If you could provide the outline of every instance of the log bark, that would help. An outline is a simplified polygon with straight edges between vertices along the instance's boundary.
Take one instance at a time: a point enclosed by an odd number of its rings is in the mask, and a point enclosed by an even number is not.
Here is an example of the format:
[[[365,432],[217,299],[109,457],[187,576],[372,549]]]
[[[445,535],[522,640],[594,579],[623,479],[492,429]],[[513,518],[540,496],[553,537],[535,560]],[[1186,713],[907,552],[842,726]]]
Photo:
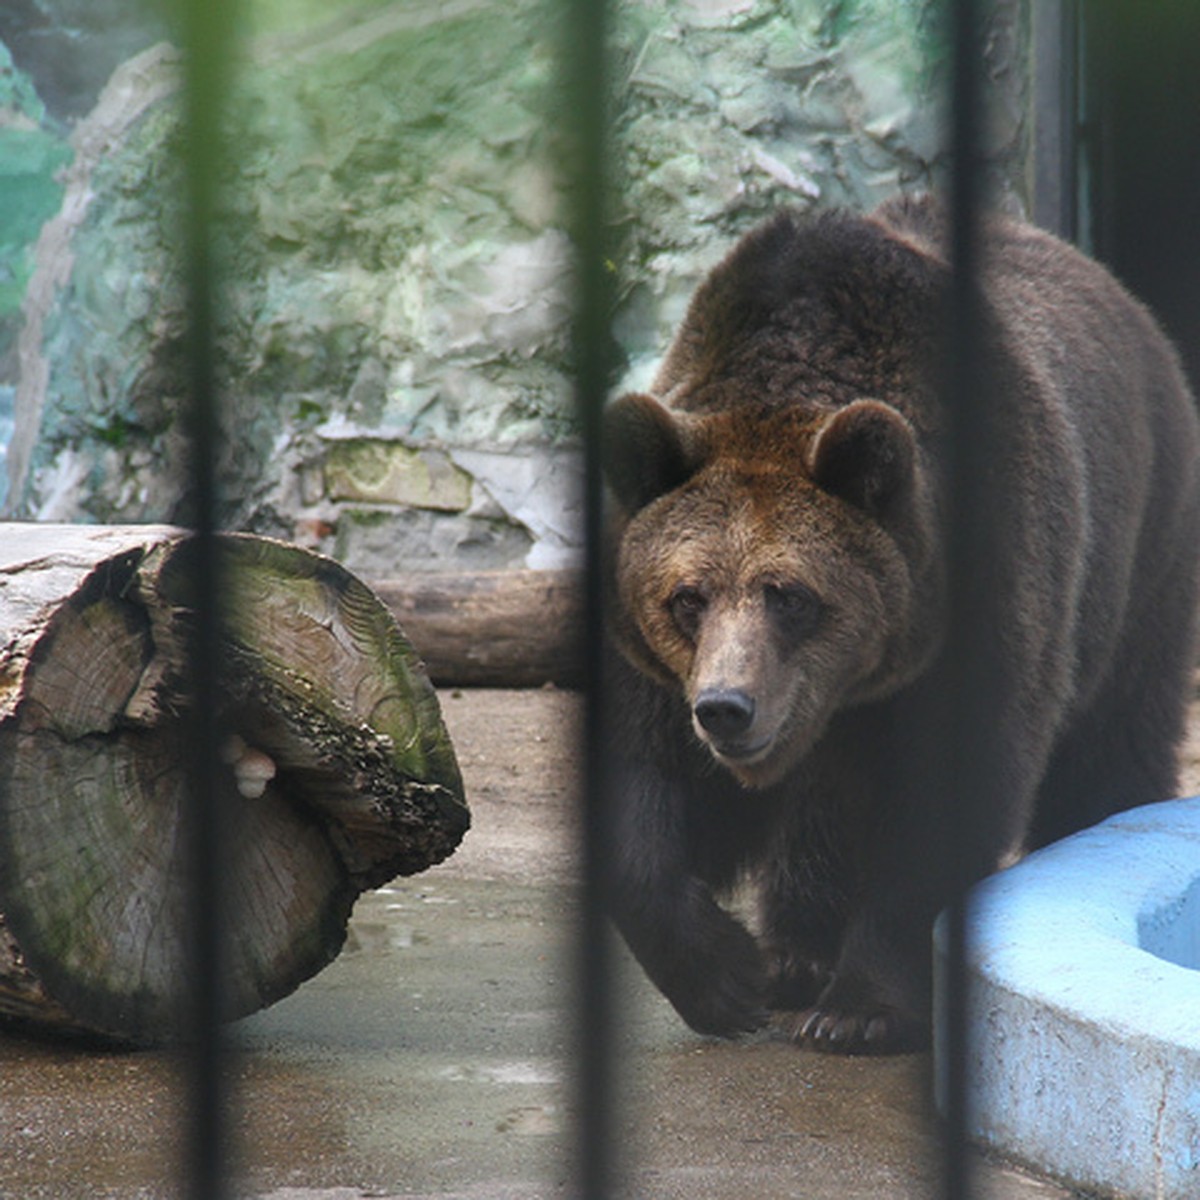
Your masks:
[[[535,687],[549,683],[572,687],[581,683],[580,640],[582,634],[584,601],[578,573],[563,571],[494,571],[468,575],[438,572],[416,573],[403,579],[374,581],[372,585],[420,651],[431,679],[440,686]]]
[[[0,524],[0,1013],[52,1027],[154,1042],[177,1034],[188,991],[182,831],[189,698],[186,649],[194,542],[179,530],[157,527],[98,528]],[[221,887],[231,925],[224,985],[231,1020],[278,1000],[332,960],[341,948],[351,907],[361,891],[436,863],[452,852],[470,823],[460,776],[432,687],[394,618],[362,583],[328,559],[267,539],[230,534],[222,539],[222,720],[228,764],[220,798],[232,827]]]

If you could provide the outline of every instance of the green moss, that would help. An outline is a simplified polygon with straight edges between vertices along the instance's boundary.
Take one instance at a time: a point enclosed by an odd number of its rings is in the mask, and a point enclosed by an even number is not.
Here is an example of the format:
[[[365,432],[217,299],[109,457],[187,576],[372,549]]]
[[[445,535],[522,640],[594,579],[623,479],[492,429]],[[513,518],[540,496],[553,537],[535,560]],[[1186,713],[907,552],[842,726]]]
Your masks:
[[[106,422],[92,426],[91,431],[92,436],[103,445],[116,449],[125,449],[135,438],[147,436],[145,430],[119,412],[112,414]]]
[[[308,427],[326,420],[329,414],[327,405],[307,397],[300,397],[296,404],[294,414],[298,424]]]

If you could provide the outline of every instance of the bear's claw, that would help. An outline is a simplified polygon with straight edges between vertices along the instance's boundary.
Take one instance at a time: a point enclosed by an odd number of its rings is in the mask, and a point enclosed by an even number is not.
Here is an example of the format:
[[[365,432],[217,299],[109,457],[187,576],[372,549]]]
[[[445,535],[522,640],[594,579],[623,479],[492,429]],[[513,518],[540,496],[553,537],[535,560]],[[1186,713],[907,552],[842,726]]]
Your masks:
[[[892,1054],[922,1049],[928,1037],[921,1023],[911,1017],[895,1011],[846,1012],[816,1006],[799,1011],[775,1014],[774,1025],[792,1042],[825,1052],[847,1054]]]

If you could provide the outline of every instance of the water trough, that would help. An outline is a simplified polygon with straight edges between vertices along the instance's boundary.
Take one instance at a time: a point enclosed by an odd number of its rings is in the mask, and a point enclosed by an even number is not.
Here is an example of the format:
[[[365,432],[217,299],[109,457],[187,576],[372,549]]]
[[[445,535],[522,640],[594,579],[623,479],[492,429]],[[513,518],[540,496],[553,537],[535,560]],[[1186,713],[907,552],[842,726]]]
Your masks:
[[[1041,1170],[1100,1195],[1159,1200],[1200,1196],[1200,797],[1139,807],[1032,855],[1018,865],[981,883],[972,894],[968,918],[971,995],[970,1125],[974,1137]],[[945,969],[945,920],[934,933],[937,971]]]

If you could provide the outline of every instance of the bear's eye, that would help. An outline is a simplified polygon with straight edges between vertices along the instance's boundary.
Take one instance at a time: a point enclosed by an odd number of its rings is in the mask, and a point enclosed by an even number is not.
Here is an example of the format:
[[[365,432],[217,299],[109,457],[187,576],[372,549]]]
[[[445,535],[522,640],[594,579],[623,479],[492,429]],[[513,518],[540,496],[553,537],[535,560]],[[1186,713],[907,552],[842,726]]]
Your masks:
[[[811,636],[817,629],[824,607],[821,600],[812,590],[801,584],[778,585],[769,584],[764,587],[764,594],[767,610],[782,628],[789,638],[798,639]]]
[[[700,618],[707,606],[707,600],[699,589],[688,585],[678,585],[672,592],[668,600],[667,607],[675,624],[685,637],[693,640],[698,630]]]

